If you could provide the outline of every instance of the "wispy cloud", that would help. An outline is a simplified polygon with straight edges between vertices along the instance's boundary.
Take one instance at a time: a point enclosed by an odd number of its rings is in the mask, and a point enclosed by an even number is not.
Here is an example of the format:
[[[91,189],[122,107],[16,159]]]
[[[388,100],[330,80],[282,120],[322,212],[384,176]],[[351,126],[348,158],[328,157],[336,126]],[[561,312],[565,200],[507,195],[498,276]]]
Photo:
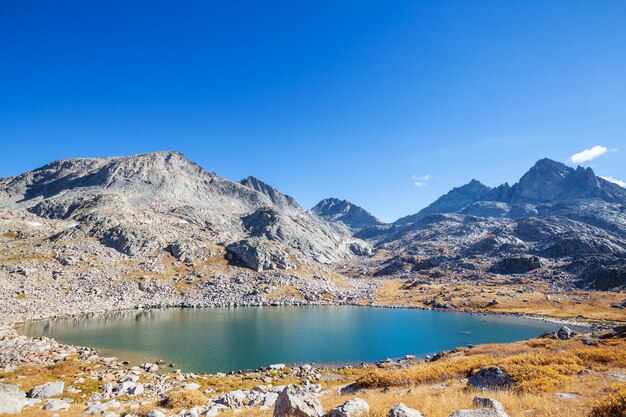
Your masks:
[[[582,151],[571,156],[569,160],[572,163],[577,164],[587,162],[597,158],[601,156],[607,152],[609,149],[603,146],[597,145],[590,149],[586,149]]]
[[[626,188],[626,182],[616,179],[610,176],[599,176],[604,179],[606,179],[605,180],[618,185],[624,188]]]
[[[428,182],[431,178],[431,174],[426,174],[428,175],[424,175],[420,176],[418,175],[414,175],[413,174],[412,179],[414,186],[419,187],[423,187],[428,185]]]

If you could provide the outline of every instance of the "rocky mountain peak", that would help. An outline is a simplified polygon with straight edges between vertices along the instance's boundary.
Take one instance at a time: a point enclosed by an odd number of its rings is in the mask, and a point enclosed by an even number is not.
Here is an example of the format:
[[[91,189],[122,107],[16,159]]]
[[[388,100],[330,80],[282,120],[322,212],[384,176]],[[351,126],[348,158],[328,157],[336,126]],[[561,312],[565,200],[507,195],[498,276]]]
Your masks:
[[[252,176],[248,176],[248,177],[240,181],[240,184],[260,192],[269,198],[273,204],[283,209],[292,209],[300,211],[304,211],[303,210],[293,197],[283,194],[268,184]]]
[[[353,229],[361,229],[383,225],[384,223],[363,208],[347,201],[336,198],[327,198],[322,200],[314,207],[310,210],[318,217],[328,221],[336,222],[340,222]]]

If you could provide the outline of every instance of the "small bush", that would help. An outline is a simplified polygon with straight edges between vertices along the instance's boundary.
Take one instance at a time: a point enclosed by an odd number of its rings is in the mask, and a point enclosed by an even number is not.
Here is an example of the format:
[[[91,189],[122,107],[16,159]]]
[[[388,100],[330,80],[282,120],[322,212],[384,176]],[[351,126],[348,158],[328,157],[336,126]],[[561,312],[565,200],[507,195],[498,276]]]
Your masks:
[[[616,390],[600,400],[598,404],[594,406],[589,415],[589,417],[622,417],[626,416],[626,385],[622,388]]]
[[[190,408],[196,406],[202,406],[206,405],[207,401],[207,397],[200,392],[195,390],[179,390],[169,392],[163,403],[164,406],[175,409],[186,408]]]

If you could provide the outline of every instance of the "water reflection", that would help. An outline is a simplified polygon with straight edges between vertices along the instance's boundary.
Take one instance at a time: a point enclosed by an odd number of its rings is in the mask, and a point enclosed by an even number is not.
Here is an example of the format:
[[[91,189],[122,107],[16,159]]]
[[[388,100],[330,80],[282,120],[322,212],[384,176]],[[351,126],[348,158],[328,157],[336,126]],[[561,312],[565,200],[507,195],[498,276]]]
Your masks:
[[[61,342],[96,347],[122,358],[163,359],[174,362],[184,370],[212,372],[254,368],[272,363],[300,363],[304,362],[331,363],[371,361],[411,354],[422,355],[469,344],[513,341],[536,336],[558,326],[540,321],[506,316],[483,316],[418,310],[336,306],[332,307],[258,307],[236,308],[136,310],[41,321],[26,325],[24,331],[27,335],[52,337]]]

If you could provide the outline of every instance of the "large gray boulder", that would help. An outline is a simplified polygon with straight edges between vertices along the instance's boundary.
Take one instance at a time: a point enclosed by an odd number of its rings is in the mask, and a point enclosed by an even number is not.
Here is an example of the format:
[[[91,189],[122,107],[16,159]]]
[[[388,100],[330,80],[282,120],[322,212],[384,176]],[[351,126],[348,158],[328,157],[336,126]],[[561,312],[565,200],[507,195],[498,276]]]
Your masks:
[[[20,389],[16,386],[5,384],[0,384],[0,414],[20,414],[26,402],[26,393]]]
[[[55,396],[63,394],[64,388],[64,381],[58,381],[56,382],[51,382],[40,385],[33,388],[29,391],[28,396],[30,398],[37,398],[41,399]]]
[[[407,407],[404,403],[400,403],[393,407],[389,410],[388,417],[423,417],[423,415],[417,410]]]
[[[557,337],[562,340],[567,340],[571,338],[573,334],[572,330],[566,326],[562,326],[557,332]]]
[[[273,414],[274,417],[321,417],[324,413],[323,409],[318,399],[303,387],[294,384],[290,384],[280,393],[276,401]]]
[[[480,370],[468,379],[468,386],[484,389],[509,389],[514,382],[512,378],[498,367],[489,367]]]
[[[343,404],[330,410],[326,417],[363,417],[371,411],[367,402],[359,398],[355,398],[347,401]]]

